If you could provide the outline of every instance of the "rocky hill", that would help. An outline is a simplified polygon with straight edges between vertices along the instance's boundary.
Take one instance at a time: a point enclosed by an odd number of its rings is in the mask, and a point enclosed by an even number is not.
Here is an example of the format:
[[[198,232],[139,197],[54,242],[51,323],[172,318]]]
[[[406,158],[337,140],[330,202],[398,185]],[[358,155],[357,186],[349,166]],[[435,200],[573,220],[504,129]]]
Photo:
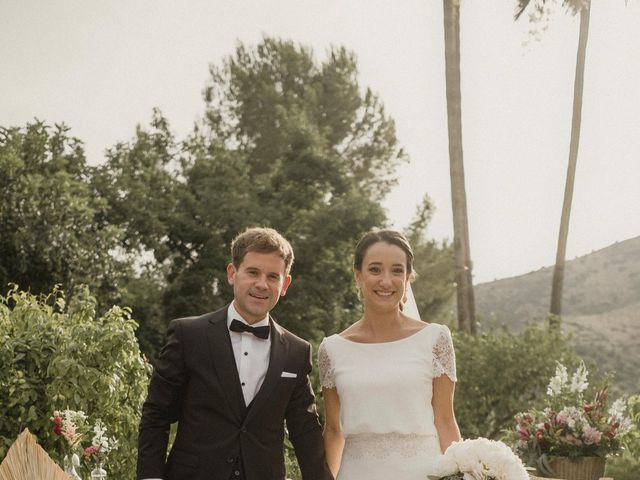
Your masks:
[[[563,303],[563,325],[574,333],[578,354],[598,364],[601,370],[615,372],[617,386],[628,393],[640,393],[640,237],[636,237],[577,258],[566,263]],[[480,320],[494,318],[496,322],[517,331],[527,322],[543,320],[548,311],[553,267],[546,267],[527,274],[486,283],[475,286],[476,308]]]

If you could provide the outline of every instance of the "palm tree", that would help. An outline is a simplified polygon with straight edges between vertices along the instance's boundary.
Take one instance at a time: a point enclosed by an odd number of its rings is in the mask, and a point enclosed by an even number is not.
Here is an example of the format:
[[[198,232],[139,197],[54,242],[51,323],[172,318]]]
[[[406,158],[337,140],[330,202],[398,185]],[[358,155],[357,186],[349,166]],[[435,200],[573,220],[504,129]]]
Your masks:
[[[445,65],[450,169],[452,204],[454,227],[454,249],[458,326],[459,330],[474,334],[476,331],[474,294],[472,280],[472,265],[470,253],[462,143],[461,100],[460,75],[460,0],[443,0],[444,21]]]
[[[589,26],[591,0],[564,0],[563,3],[573,14],[580,13],[580,25],[576,65],[574,85],[573,112],[572,117],[569,158],[565,185],[564,196],[558,240],[555,266],[553,275],[550,308],[550,313],[559,316],[562,312],[562,295],[564,278],[565,260],[571,209],[574,185],[581,126],[585,63]],[[517,0],[515,19],[517,20],[529,4],[531,0]],[[546,0],[537,0],[536,8],[541,9],[544,5]]]

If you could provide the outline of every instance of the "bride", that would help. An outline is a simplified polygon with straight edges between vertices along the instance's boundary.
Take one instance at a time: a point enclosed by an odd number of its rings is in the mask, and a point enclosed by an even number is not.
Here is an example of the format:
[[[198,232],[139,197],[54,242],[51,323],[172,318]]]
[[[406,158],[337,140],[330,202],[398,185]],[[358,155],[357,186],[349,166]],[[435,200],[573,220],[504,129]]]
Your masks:
[[[413,253],[407,239],[400,233],[389,229],[366,233],[355,248],[354,271],[364,308],[364,316],[341,333],[324,338],[318,350],[320,375],[325,407],[324,441],[329,468],[337,480],[424,480],[432,464],[451,443],[461,439],[453,408],[454,385],[456,380],[455,357],[450,332],[446,326],[416,320],[404,313],[402,308],[412,274]]]

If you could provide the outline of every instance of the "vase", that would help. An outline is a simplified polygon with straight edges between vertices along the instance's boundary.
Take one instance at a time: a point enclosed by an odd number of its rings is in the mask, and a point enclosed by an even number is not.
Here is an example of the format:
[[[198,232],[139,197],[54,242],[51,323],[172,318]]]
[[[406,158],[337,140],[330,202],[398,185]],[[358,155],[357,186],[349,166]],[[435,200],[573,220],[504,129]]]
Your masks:
[[[102,464],[100,463],[91,471],[90,476],[91,480],[105,480],[107,477],[107,472],[102,468]]]
[[[82,480],[75,469],[80,465],[80,461],[79,456],[75,453],[72,454],[66,454],[63,459],[64,472],[68,474],[73,480]]]
[[[564,457],[551,457],[549,463],[556,477],[565,480],[598,480],[604,476],[605,465],[606,459],[602,457],[579,457],[575,459],[571,459]]]

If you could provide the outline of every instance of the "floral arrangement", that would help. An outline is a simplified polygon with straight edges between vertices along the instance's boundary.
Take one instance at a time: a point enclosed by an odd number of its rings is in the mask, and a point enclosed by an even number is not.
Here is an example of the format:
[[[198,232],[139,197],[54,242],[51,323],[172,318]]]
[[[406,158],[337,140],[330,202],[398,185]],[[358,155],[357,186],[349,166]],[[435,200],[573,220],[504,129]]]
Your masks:
[[[117,447],[117,440],[113,437],[106,437],[106,427],[103,425],[101,420],[97,420],[93,428],[94,436],[93,436],[91,445],[85,448],[83,453],[85,458],[86,459],[93,462],[97,467],[105,461],[112,450]]]
[[[117,440],[113,437],[106,437],[106,429],[101,420],[97,420],[91,429],[87,421],[87,415],[82,411],[67,410],[55,411],[50,419],[53,424],[52,431],[63,439],[65,462],[70,461],[69,467],[78,467],[80,464],[80,459],[76,452],[81,452],[85,460],[92,462],[95,466],[99,466],[105,461],[112,450],[117,447]],[[81,443],[84,438],[91,430],[94,434],[90,446],[83,448]]]
[[[87,415],[82,411],[75,411],[67,409],[63,411],[54,411],[53,416],[49,419],[54,423],[53,432],[64,440],[65,448],[65,452],[71,452],[77,448],[84,435],[88,430],[87,423]]]
[[[477,438],[452,443],[438,460],[432,474],[428,476],[428,480],[529,480],[529,476],[522,462],[507,445],[499,441],[495,441],[484,438]]]
[[[610,454],[617,453],[621,448],[620,439],[632,429],[632,420],[626,415],[627,405],[623,398],[618,399],[609,406],[608,395],[609,387],[607,381],[594,390],[589,390],[588,372],[583,363],[571,376],[565,366],[559,363],[554,376],[550,379],[547,389],[546,406],[541,410],[533,409],[516,415],[515,432],[510,432],[517,451],[533,465],[539,466],[546,464],[547,457],[551,456],[575,458],[580,457],[605,457]]]

